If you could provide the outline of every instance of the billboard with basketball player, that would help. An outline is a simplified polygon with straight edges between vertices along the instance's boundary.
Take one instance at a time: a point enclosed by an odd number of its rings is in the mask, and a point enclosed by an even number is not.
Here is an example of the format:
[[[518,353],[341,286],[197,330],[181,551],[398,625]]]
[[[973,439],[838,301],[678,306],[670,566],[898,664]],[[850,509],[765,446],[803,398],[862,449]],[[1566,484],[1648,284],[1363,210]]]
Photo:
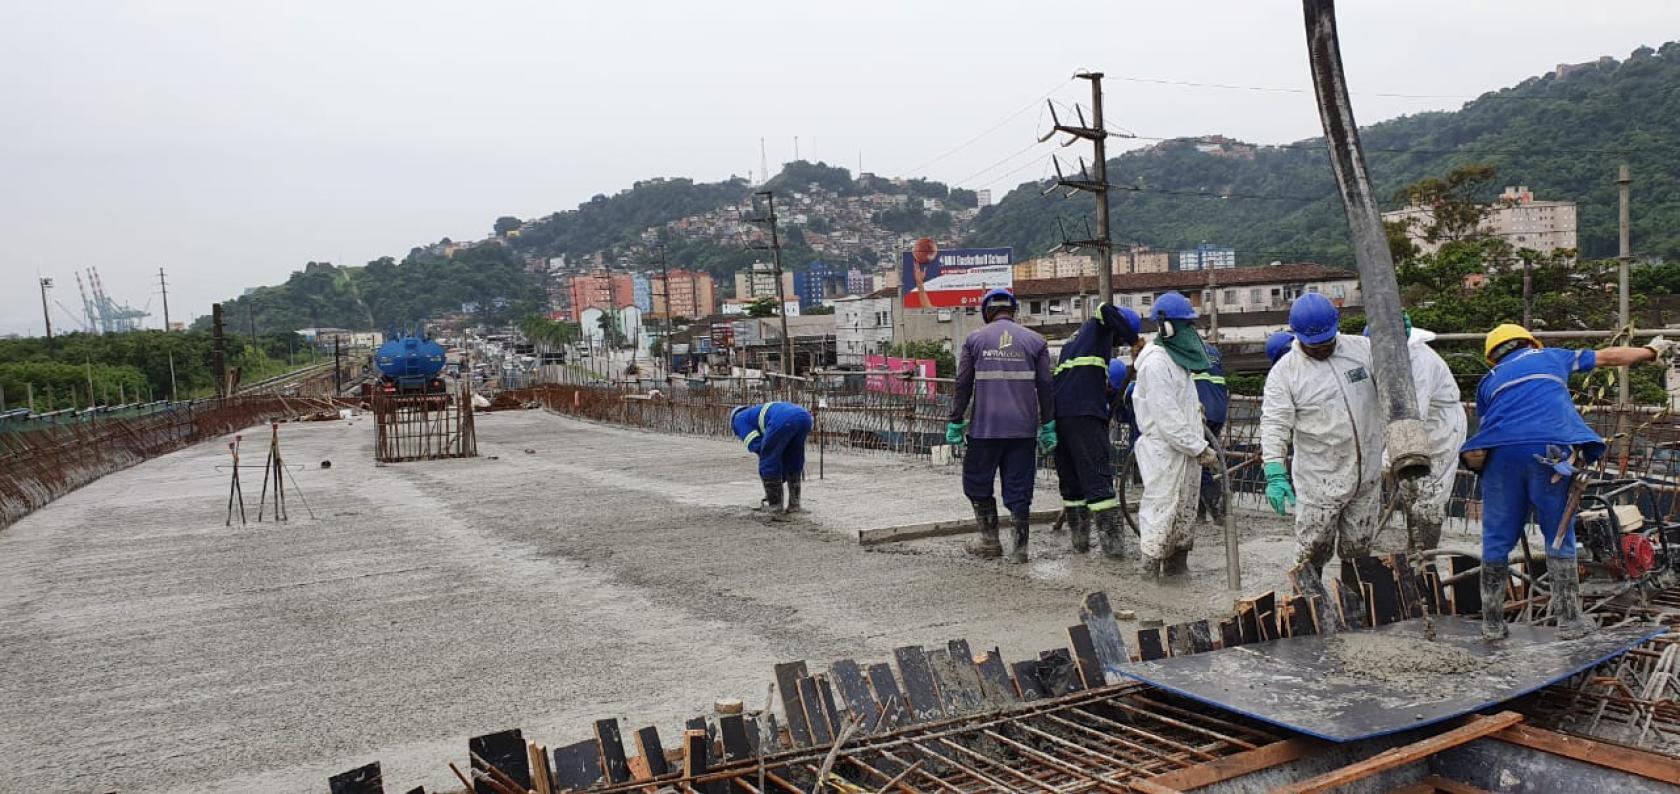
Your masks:
[[[921,309],[978,307],[981,298],[988,289],[1013,287],[1013,271],[1012,248],[939,249],[932,239],[923,238],[916,241],[911,250],[903,252],[901,275],[901,292],[904,309]]]

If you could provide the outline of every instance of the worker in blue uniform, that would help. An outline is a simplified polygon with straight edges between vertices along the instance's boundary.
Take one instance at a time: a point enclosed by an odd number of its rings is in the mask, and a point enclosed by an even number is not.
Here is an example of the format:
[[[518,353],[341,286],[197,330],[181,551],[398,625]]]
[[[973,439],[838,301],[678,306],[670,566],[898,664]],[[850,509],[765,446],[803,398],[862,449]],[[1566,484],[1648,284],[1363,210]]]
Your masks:
[[[1477,388],[1478,432],[1464,443],[1461,462],[1481,474],[1483,538],[1481,577],[1484,639],[1496,640],[1508,636],[1503,610],[1509,577],[1509,558],[1533,512],[1545,541],[1554,608],[1561,636],[1569,638],[1587,635],[1596,625],[1582,615],[1573,516],[1560,542],[1553,536],[1564,523],[1571,477],[1561,476],[1567,467],[1583,466],[1599,459],[1606,443],[1585,423],[1572,401],[1568,384],[1571,375],[1598,367],[1666,361],[1674,344],[1657,336],[1646,347],[1612,347],[1593,351],[1543,347],[1527,328],[1504,323],[1490,331],[1484,341],[1484,354],[1493,367]]]
[[[1214,345],[1203,340],[1210,364],[1206,370],[1192,373],[1192,377],[1203,412],[1204,425],[1214,438],[1219,438],[1228,415],[1229,399],[1221,353]],[[1198,520],[1209,518],[1216,522],[1222,521],[1224,514],[1223,492],[1212,468],[1203,468],[1201,472]]]
[[[730,419],[733,432],[744,441],[748,450],[759,456],[759,473],[764,489],[765,497],[759,509],[773,517],[783,513],[793,513],[801,510],[801,488],[805,462],[805,446],[813,424],[810,412],[801,406],[788,402],[769,402],[764,404],[740,406],[733,409]],[[786,487],[785,509],[783,495],[784,483]]]
[[[1135,383],[1130,366],[1124,361],[1116,358],[1109,363],[1108,395],[1110,421],[1125,425],[1128,429],[1128,447],[1135,445],[1139,434],[1136,417],[1133,408],[1133,398]]]
[[[1011,514],[1013,542],[1007,559],[1013,563],[1026,563],[1029,542],[1030,514],[1036,465],[1035,450],[1047,453],[1057,445],[1057,428],[1053,413],[1053,383],[1047,344],[1042,336],[1013,321],[1020,304],[1007,289],[992,289],[981,298],[981,313],[986,325],[968,335],[962,347],[945,440],[953,446],[971,445],[963,463],[963,489],[973,508],[980,533],[965,546],[968,553],[985,558],[1004,556],[999,537],[998,501],[994,498],[994,480],[1001,478],[1003,502]]]
[[[1274,364],[1291,350],[1295,340],[1295,336],[1291,331],[1284,330],[1273,333],[1267,340],[1265,344],[1265,351],[1270,363]]]
[[[1059,442],[1053,454],[1073,550],[1082,554],[1089,551],[1091,527],[1096,524],[1101,548],[1106,556],[1117,557],[1122,554],[1119,508],[1114,486],[1113,450],[1109,438],[1109,415],[1108,388],[1109,366],[1119,344],[1132,345],[1137,341],[1142,319],[1130,308],[1117,308],[1104,302],[1063,346],[1053,373],[1054,414]]]

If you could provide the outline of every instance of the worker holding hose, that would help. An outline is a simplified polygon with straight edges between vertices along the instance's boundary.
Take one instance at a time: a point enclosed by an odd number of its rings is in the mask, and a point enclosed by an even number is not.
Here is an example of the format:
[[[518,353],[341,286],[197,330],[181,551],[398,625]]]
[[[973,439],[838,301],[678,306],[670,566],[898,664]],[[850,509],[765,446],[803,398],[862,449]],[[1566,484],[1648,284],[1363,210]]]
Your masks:
[[[1339,309],[1320,293],[1305,293],[1292,303],[1288,320],[1295,337],[1294,347],[1274,364],[1267,377],[1262,404],[1260,431],[1267,500],[1279,516],[1299,502],[1296,515],[1297,561],[1311,565],[1310,577],[1317,579],[1334,552],[1344,560],[1370,554],[1379,521],[1385,424],[1373,379],[1370,339],[1339,333]]]
[[[1545,541],[1555,614],[1561,638],[1585,637],[1596,625],[1582,614],[1573,520],[1567,513],[1574,468],[1595,462],[1605,451],[1605,442],[1585,423],[1571,398],[1568,382],[1571,375],[1601,367],[1666,361],[1674,344],[1658,336],[1643,347],[1611,347],[1598,350],[1547,349],[1523,326],[1503,323],[1490,331],[1484,339],[1484,356],[1493,367],[1477,387],[1478,432],[1465,443],[1461,457],[1466,467],[1481,474],[1483,539],[1480,585],[1483,610],[1483,637],[1492,641],[1508,636],[1503,613],[1509,578],[1509,558],[1533,511]]]
[[[1463,445],[1467,430],[1467,421],[1456,379],[1446,362],[1428,343],[1435,338],[1434,332],[1413,327],[1409,315],[1402,315],[1408,337],[1408,351],[1419,416],[1427,427],[1430,459],[1430,473],[1426,476],[1400,480],[1396,486],[1407,523],[1409,551],[1416,553],[1436,549],[1439,544],[1442,526],[1458,469],[1458,450]]]
[[[1138,517],[1143,572],[1148,576],[1188,574],[1187,556],[1192,548],[1200,485],[1200,467],[1218,466],[1218,458],[1206,440],[1202,412],[1192,375],[1207,371],[1210,364],[1205,344],[1192,323],[1197,315],[1189,300],[1177,292],[1169,292],[1155,300],[1152,316],[1159,329],[1154,341],[1139,353],[1135,362],[1134,408],[1141,432],[1133,452],[1144,486]]]
[[[813,425],[812,416],[806,408],[790,402],[770,402],[762,404],[740,406],[733,409],[730,419],[732,430],[759,459],[759,472],[766,496],[758,509],[774,517],[801,511],[801,489],[805,460],[806,441]],[[783,488],[786,484],[786,500],[784,509]]]
[[[1053,453],[1073,551],[1082,554],[1089,551],[1091,529],[1095,522],[1103,554],[1116,558],[1123,554],[1119,501],[1115,495],[1113,453],[1109,437],[1108,373],[1118,344],[1132,345],[1137,339],[1142,320],[1133,310],[1101,303],[1095,315],[1084,322],[1074,336],[1063,345],[1053,373],[1053,396],[1058,442]]]

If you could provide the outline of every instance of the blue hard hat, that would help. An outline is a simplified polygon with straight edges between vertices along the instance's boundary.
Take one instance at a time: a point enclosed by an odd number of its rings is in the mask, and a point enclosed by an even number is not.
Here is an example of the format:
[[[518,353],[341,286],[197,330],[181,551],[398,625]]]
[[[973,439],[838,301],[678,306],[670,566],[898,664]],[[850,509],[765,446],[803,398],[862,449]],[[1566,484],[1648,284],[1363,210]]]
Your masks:
[[[733,408],[730,415],[730,423],[733,424],[737,417],[750,408],[750,406],[744,405]]]
[[[1303,345],[1318,345],[1333,339],[1339,333],[1339,311],[1329,299],[1318,293],[1306,293],[1295,300],[1289,311],[1289,327]]]
[[[1270,362],[1274,364],[1283,356],[1289,352],[1295,338],[1294,334],[1289,331],[1280,331],[1271,335],[1267,340],[1265,346],[1265,351]]]
[[[1158,323],[1163,319],[1172,320],[1194,320],[1198,315],[1190,302],[1185,296],[1175,291],[1164,293],[1154,301],[1151,318]]]
[[[1110,388],[1116,392],[1124,390],[1128,377],[1128,364],[1119,358],[1111,359],[1108,365],[1108,383]]]
[[[1099,314],[1105,324],[1119,333],[1122,342],[1128,345],[1135,343],[1141,328],[1141,318],[1134,310],[1124,307],[1117,307],[1104,303],[1099,308]]]
[[[980,304],[983,318],[990,319],[990,310],[1006,307],[1013,311],[1019,309],[1019,302],[1010,290],[1002,288],[994,288],[985,293]]]

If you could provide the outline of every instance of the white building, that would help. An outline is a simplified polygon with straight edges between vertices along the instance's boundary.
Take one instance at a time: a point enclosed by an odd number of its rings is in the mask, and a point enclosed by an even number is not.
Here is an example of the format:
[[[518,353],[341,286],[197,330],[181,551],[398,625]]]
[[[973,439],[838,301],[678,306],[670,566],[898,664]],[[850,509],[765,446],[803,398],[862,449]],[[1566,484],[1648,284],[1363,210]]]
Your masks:
[[[1179,252],[1179,271],[1195,271],[1215,269],[1230,269],[1236,267],[1236,253],[1233,248],[1203,243],[1195,249],[1188,249]]]
[[[1132,309],[1147,318],[1155,298],[1168,291],[1180,291],[1204,314],[1215,307],[1220,314],[1286,310],[1297,296],[1314,292],[1324,294],[1340,307],[1362,305],[1356,272],[1310,263],[1258,267],[1221,269],[1214,273],[1186,271],[1115,276],[1113,283],[1116,305]],[[1016,282],[1016,293],[1022,304],[1022,321],[1030,325],[1052,325],[1081,322],[1092,314],[1099,301],[1091,284],[1086,283],[1081,291],[1078,278]]]
[[[898,301],[897,289],[880,290],[863,297],[851,296],[835,300],[835,320],[836,362],[838,366],[864,366],[864,355],[885,354],[893,341],[894,304]]]
[[[1537,201],[1527,186],[1508,187],[1491,207],[1479,230],[1484,235],[1502,237],[1515,249],[1530,249],[1543,253],[1578,247],[1577,205],[1570,201]],[[1425,236],[1428,228],[1433,222],[1432,212],[1426,207],[1411,206],[1381,214],[1384,220],[1405,223],[1408,239],[1423,253],[1435,253],[1444,241],[1429,241]]]

